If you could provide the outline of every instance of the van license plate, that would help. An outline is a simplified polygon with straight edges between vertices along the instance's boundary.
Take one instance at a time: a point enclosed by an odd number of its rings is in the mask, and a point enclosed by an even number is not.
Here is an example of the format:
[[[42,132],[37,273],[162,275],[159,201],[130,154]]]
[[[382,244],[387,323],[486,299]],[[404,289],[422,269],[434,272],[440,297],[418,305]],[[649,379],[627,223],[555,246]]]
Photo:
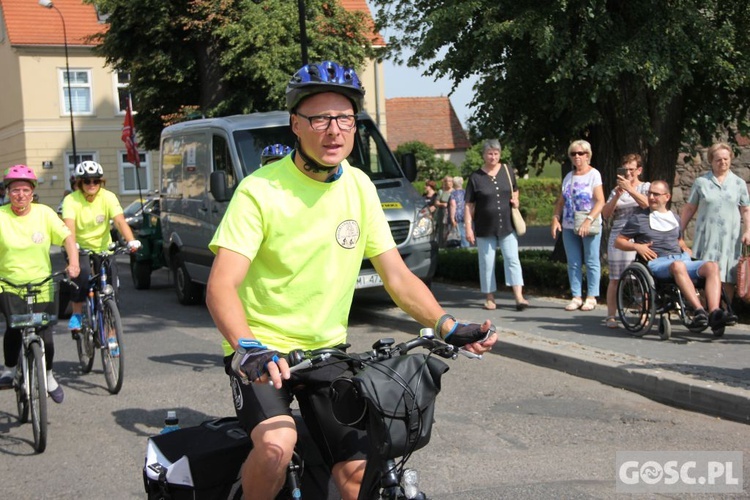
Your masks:
[[[357,279],[357,283],[355,288],[359,289],[378,286],[382,286],[383,284],[382,280],[378,274],[366,274],[364,275],[359,275]]]

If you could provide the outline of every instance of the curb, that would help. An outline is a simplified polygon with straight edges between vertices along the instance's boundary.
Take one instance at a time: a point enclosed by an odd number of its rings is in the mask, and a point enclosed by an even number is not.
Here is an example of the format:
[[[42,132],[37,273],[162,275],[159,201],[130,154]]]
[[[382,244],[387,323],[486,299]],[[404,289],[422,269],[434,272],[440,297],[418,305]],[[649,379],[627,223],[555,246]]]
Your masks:
[[[648,360],[604,350],[594,349],[578,344],[563,342],[553,343],[541,338],[505,330],[500,333],[496,347],[505,356],[537,365],[562,371],[577,376],[597,381],[611,386],[628,390],[668,405],[744,423],[750,425],[750,391],[725,385],[720,383],[701,380],[675,372],[650,367]]]
[[[596,381],[618,388],[625,389],[661,403],[750,425],[750,390],[734,387],[715,381],[702,380],[677,372],[658,368],[648,359],[564,341],[554,341],[530,334],[498,328],[498,339],[492,352],[500,355]],[[413,321],[407,314],[396,307],[385,310],[368,310],[369,314],[388,320]]]

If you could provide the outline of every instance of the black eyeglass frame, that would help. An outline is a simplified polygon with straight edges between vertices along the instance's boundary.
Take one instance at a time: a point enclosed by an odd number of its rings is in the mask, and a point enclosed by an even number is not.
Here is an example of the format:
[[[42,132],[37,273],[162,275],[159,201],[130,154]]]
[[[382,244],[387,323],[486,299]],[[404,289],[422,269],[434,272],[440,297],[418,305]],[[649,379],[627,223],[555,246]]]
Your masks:
[[[356,115],[351,114],[339,115],[335,116],[329,115],[317,115],[307,116],[297,111],[295,114],[303,118],[308,120],[312,129],[320,132],[328,130],[333,120],[335,120],[339,128],[343,131],[352,131],[356,126]],[[342,126],[341,119],[352,119],[351,126]],[[325,126],[320,125],[316,126],[312,121],[317,119],[318,120],[325,120]]]

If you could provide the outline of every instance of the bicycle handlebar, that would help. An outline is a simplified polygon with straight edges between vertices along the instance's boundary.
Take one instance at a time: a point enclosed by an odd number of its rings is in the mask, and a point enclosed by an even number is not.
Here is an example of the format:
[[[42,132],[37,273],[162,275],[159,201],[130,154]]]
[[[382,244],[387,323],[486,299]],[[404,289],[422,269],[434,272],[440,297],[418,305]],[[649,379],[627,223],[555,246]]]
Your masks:
[[[41,286],[58,276],[65,275],[67,271],[63,270],[54,273],[48,276],[40,281],[36,282],[32,282],[21,284],[14,283],[7,279],[0,276],[0,281],[12,287],[20,289],[23,288],[30,289]]]
[[[113,248],[106,250],[98,252],[91,250],[79,248],[79,254],[84,255],[92,255],[104,258],[109,257],[114,255],[130,253],[127,246],[118,245]]]
[[[417,347],[422,347],[434,354],[447,359],[456,359],[460,354],[472,359],[482,359],[482,355],[473,353],[467,350],[446,343],[436,338],[431,328],[422,328],[419,336],[397,344],[393,338],[383,338],[374,343],[371,350],[360,353],[347,354],[344,350],[336,348],[326,348],[309,351],[295,350],[285,356],[291,372],[307,369],[331,358],[336,358],[351,364],[363,364],[374,361],[379,361],[406,354]]]

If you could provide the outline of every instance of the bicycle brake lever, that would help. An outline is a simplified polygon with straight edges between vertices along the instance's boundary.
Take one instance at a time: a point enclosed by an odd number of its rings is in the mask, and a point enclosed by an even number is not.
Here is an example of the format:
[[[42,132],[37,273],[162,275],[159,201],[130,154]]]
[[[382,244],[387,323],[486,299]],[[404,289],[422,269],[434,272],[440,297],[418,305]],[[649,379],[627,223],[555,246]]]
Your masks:
[[[483,355],[474,353],[463,348],[459,348],[457,352],[457,353],[462,355],[470,359],[474,359],[479,360],[483,359]]]

